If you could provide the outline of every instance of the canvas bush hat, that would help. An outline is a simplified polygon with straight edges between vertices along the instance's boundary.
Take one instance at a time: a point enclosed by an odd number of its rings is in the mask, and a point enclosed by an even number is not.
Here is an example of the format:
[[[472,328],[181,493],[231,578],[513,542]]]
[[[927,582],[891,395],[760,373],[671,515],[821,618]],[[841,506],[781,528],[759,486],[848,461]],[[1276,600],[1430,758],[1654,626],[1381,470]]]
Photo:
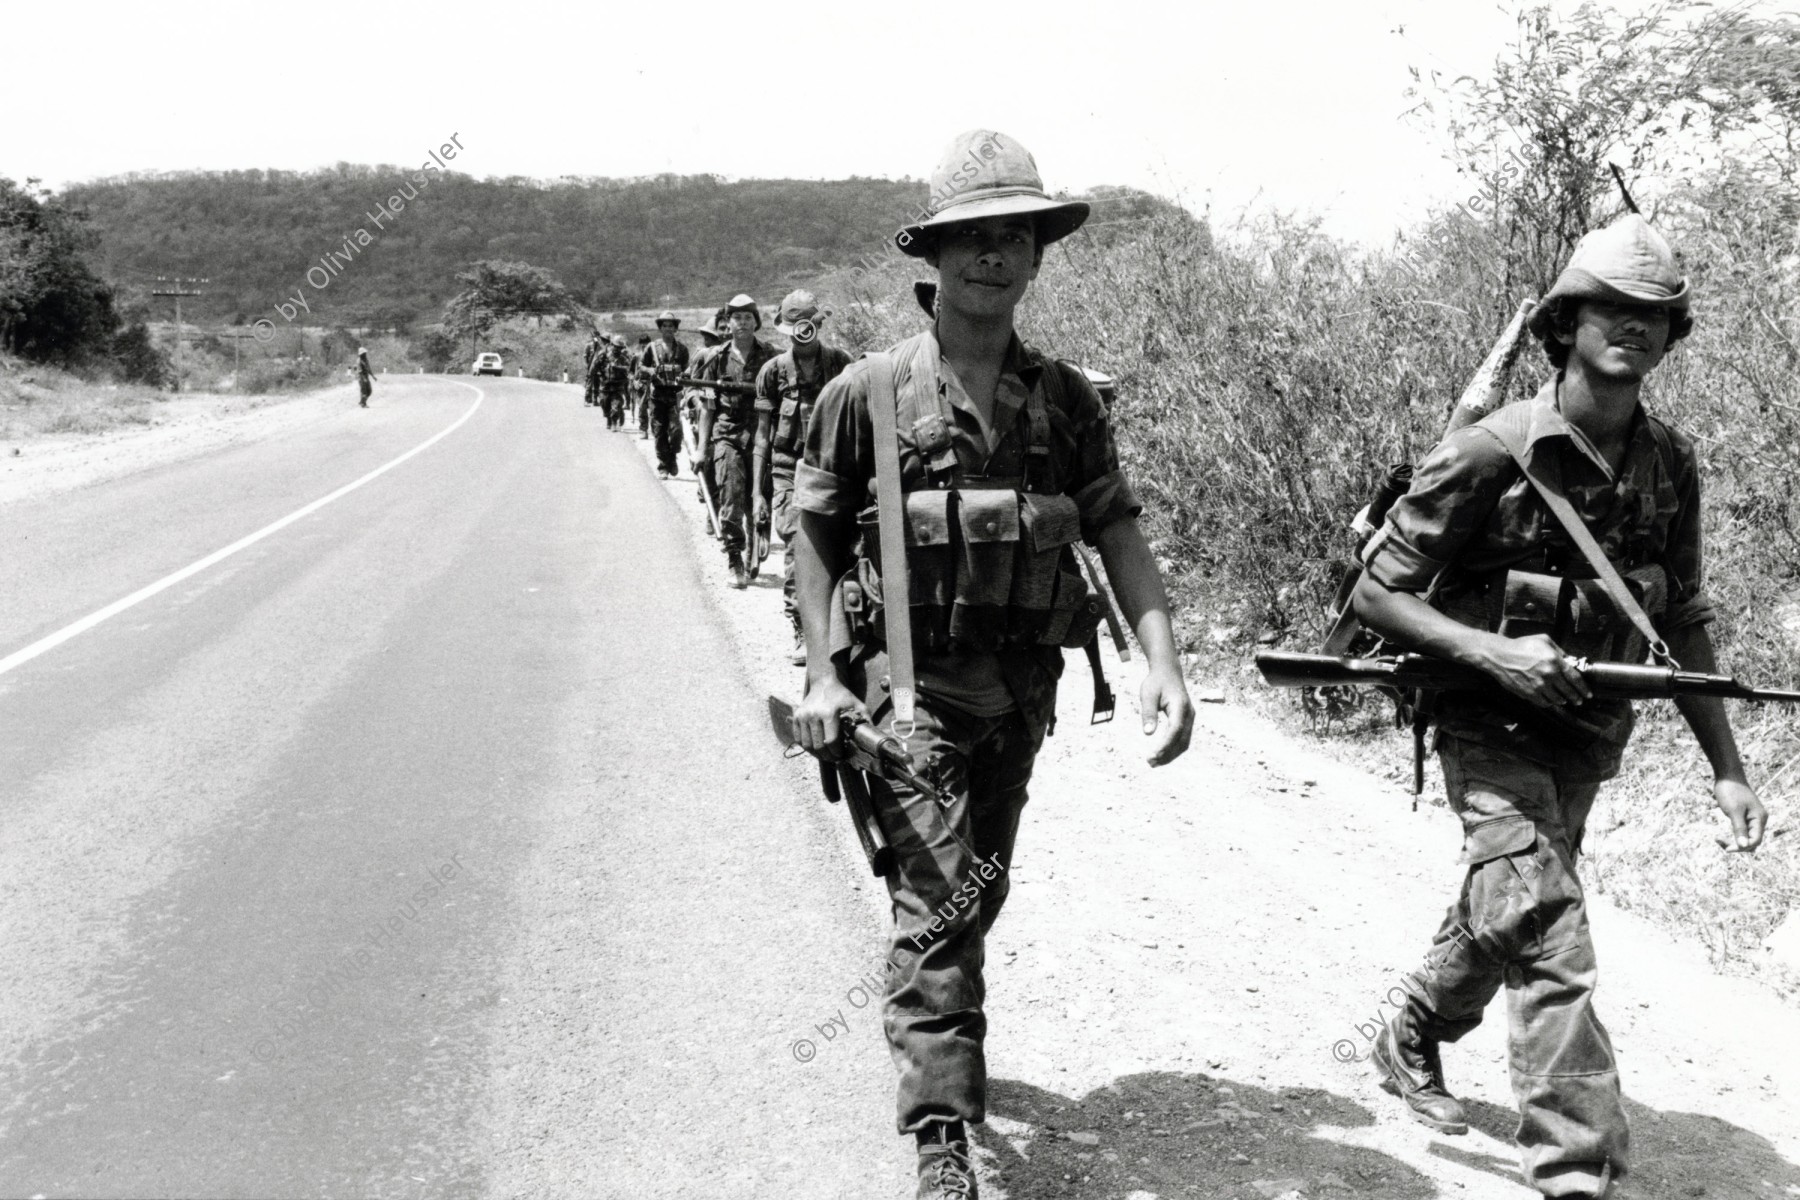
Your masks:
[[[812,293],[804,289],[796,289],[784,297],[777,311],[775,329],[783,335],[801,341],[810,341],[816,334],[816,327],[826,319],[830,311],[821,307]]]
[[[665,310],[655,318],[655,324],[659,326],[665,323],[669,323],[679,327],[680,323],[680,319],[670,310]]]
[[[729,327],[729,317],[732,312],[747,311],[755,317],[756,322],[755,329],[760,330],[762,326],[761,315],[754,299],[747,294],[740,293],[732,298],[725,307],[725,318],[722,324]]]
[[[1622,304],[1667,306],[1676,325],[1682,325],[1689,308],[1689,286],[1666,239],[1639,214],[1627,214],[1602,229],[1591,231],[1581,238],[1560,275],[1528,318],[1528,327],[1541,341],[1551,335],[1555,310],[1562,299],[1590,299]]]
[[[627,342],[623,334],[614,334],[611,339],[612,344],[616,347],[621,348],[627,348]]]
[[[997,131],[980,129],[963,132],[954,139],[932,175],[930,193],[922,219],[901,229],[894,238],[899,250],[918,258],[930,252],[933,232],[953,223],[992,217],[1025,214],[1035,218],[1039,246],[1059,240],[1078,229],[1089,216],[1089,204],[1079,201],[1056,201],[1047,195],[1032,155],[1014,139]]]

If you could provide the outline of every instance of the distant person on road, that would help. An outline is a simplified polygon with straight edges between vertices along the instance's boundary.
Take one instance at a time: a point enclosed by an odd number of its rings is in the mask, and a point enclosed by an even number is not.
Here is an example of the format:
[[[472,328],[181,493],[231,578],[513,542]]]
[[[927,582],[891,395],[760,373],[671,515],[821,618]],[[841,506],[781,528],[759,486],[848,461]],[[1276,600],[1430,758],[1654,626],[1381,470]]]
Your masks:
[[[746,294],[738,294],[727,305],[732,339],[702,352],[691,371],[694,378],[734,386],[704,391],[699,419],[698,437],[702,458],[710,463],[721,536],[734,587],[747,588],[756,548],[750,539],[768,536],[766,495],[753,510],[750,499],[753,482],[752,455],[757,406],[754,387],[760,370],[777,356],[774,348],[756,336],[762,325],[756,302]]]
[[[1014,310],[1037,274],[1046,246],[1074,232],[1089,215],[1087,203],[1050,199],[1026,148],[1000,132],[972,131],[957,138],[933,175],[929,210],[895,237],[900,250],[930,263],[939,274],[938,313],[931,329],[854,363],[825,387],[813,410],[795,483],[797,601],[808,649],[806,693],[793,720],[798,742],[824,758],[838,754],[844,714],[865,714],[904,745],[943,791],[942,805],[908,785],[872,780],[873,807],[898,861],[888,884],[895,921],[889,947],[884,1027],[899,1072],[898,1129],[917,1141],[920,1198],[965,1200],[977,1195],[966,1127],[986,1119],[984,942],[1007,896],[1014,843],[1039,747],[1051,721],[1065,648],[1089,644],[1100,619],[1075,560],[1074,542],[1094,544],[1149,663],[1139,700],[1152,765],[1168,762],[1187,749],[1193,721],[1161,577],[1136,520],[1142,506],[1120,466],[1106,411],[1080,369],[1022,345],[1014,330]],[[882,527],[903,548],[912,586],[899,597],[916,656],[890,655],[880,597]],[[881,511],[876,477],[892,469],[904,498],[901,511]]]
[[[588,406],[602,406],[604,381],[611,348],[610,343],[601,338],[597,345],[591,345],[584,353],[586,360],[584,403]]]
[[[681,439],[676,410],[681,391],[678,379],[689,372],[690,358],[689,348],[676,337],[680,322],[673,312],[664,310],[656,320],[658,338],[647,345],[639,359],[636,375],[650,388],[649,405],[650,430],[640,429],[640,436],[653,435],[659,476],[666,479],[678,472],[677,453]]]
[[[631,410],[641,438],[649,426],[649,410],[651,390],[647,382],[638,376],[636,364],[642,357],[652,340],[650,334],[640,334],[637,339],[633,360],[633,367],[629,387]]]
[[[366,347],[359,347],[357,363],[353,370],[358,383],[360,395],[359,406],[366,408],[372,393],[372,385],[374,373],[368,357]]]
[[[752,463],[752,495],[759,527],[772,516],[772,527],[784,540],[784,606],[795,636],[790,661],[797,665],[805,664],[805,642],[795,602],[794,547],[798,514],[793,505],[795,467],[804,449],[806,425],[822,387],[848,367],[852,357],[842,349],[824,344],[820,328],[827,315],[809,291],[795,290],[784,298],[777,312],[776,331],[791,339],[789,348],[763,367],[757,377],[756,426]],[[765,483],[772,478],[772,502],[765,502]]]
[[[1354,602],[1363,623],[1398,646],[1484,669],[1496,681],[1491,693],[1446,693],[1436,703],[1436,740],[1450,804],[1463,821],[1466,874],[1422,966],[1402,982],[1407,1000],[1376,1037],[1370,1059],[1385,1089],[1399,1096],[1419,1122],[1447,1135],[1467,1132],[1466,1110],[1448,1090],[1438,1048],[1469,1033],[1503,985],[1508,992],[1510,1073],[1521,1119],[1515,1134],[1526,1180],[1548,1197],[1601,1197],[1627,1172],[1629,1135],[1614,1051],[1594,1007],[1596,960],[1575,860],[1600,783],[1616,775],[1635,719],[1629,701],[1594,699],[1579,668],[1585,660],[1640,662],[1646,653],[1703,673],[1716,670],[1708,625],[1716,615],[1702,588],[1702,527],[1698,465],[1692,441],[1643,407],[1640,390],[1670,346],[1692,330],[1688,286],[1664,237],[1634,213],[1584,237],[1528,323],[1557,372],[1536,396],[1451,434],[1430,454],[1368,548]],[[1765,813],[1747,778],[1723,703],[1692,695],[1675,701],[1714,769],[1713,799],[1730,820],[1734,850],[1752,852],[1764,837]]]

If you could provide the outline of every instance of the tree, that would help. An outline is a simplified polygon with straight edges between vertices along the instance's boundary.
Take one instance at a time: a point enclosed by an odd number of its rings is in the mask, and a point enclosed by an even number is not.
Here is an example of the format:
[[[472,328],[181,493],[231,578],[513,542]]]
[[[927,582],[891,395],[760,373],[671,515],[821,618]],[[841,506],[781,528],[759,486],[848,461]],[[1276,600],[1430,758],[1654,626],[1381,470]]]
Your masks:
[[[448,303],[444,312],[443,325],[455,336],[478,336],[487,332],[499,317],[528,314],[537,316],[540,326],[544,315],[570,312],[575,307],[565,288],[552,272],[526,263],[485,261],[474,263],[455,278],[468,286]]]
[[[29,178],[22,188],[9,179],[0,178],[0,346],[27,359],[71,366],[106,352],[119,323],[111,288],[93,274],[83,257],[94,241],[81,212],[67,207]]]

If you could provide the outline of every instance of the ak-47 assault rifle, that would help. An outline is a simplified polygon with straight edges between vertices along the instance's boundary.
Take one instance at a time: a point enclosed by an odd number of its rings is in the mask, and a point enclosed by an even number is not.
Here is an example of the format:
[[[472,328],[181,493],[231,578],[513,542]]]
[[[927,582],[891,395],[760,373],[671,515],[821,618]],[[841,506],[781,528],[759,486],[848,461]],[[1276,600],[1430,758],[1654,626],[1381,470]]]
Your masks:
[[[1501,686],[1491,675],[1478,668],[1418,654],[1364,658],[1281,651],[1259,651],[1254,660],[1266,683],[1277,688],[1364,686],[1394,689],[1493,692]],[[1701,673],[1660,666],[1577,660],[1577,668],[1595,697],[1632,700],[1703,696],[1758,702],[1800,703],[1800,691],[1750,687],[1727,675]]]
[[[935,784],[918,774],[902,741],[877,729],[867,718],[855,719],[845,716],[839,732],[848,754],[838,762],[819,761],[821,786],[829,803],[846,802],[857,836],[874,876],[886,877],[894,871],[894,854],[873,809],[866,778],[873,776],[907,784],[937,805],[942,802]],[[793,730],[793,705],[772,695],[768,700],[772,729],[785,748],[798,746]]]
[[[707,380],[689,376],[679,376],[675,381],[679,386],[711,390],[731,395],[754,396],[757,388],[754,383],[723,380]]]

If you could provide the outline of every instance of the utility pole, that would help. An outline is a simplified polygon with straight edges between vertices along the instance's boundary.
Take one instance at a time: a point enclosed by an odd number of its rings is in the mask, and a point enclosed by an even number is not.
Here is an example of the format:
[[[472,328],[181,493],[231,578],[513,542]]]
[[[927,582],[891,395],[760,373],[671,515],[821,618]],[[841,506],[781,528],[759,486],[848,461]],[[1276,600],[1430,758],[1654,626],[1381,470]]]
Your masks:
[[[150,292],[153,297],[175,297],[176,330],[175,335],[175,358],[176,392],[182,391],[181,343],[182,327],[180,305],[183,296],[201,296],[202,292],[194,290],[183,290],[183,285],[210,283],[208,278],[167,278],[159,276],[157,280],[159,287]]]
[[[240,369],[240,343],[242,338],[254,336],[248,332],[236,329],[220,333],[220,336],[232,339],[234,347],[234,361],[233,384],[235,389]]]

